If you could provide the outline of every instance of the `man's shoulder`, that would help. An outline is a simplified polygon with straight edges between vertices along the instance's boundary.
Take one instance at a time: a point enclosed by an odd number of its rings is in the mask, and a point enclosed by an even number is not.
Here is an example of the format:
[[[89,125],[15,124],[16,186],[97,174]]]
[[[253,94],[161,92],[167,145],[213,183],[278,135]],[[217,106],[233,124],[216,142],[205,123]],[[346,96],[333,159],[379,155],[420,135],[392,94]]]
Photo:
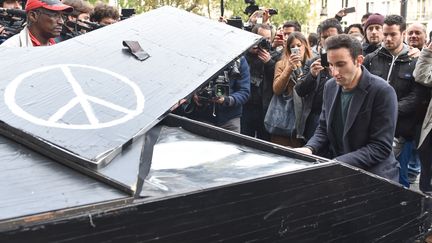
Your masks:
[[[21,47],[21,44],[19,34],[15,34],[15,35],[9,38],[4,42],[0,45],[0,47]]]
[[[368,83],[365,85],[363,84],[366,90],[376,90],[389,89],[393,89],[384,79],[366,70],[363,70],[363,74],[362,81]]]

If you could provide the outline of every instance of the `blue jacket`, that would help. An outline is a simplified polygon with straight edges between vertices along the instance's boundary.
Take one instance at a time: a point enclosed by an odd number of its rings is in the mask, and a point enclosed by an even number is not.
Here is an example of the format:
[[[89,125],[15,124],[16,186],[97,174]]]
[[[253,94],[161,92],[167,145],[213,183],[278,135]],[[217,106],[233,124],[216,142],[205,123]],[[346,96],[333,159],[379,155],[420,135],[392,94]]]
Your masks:
[[[336,142],[335,132],[332,128],[332,123],[334,120],[334,112],[341,88],[334,79],[330,79],[326,84],[324,88],[323,99],[323,105],[319,123],[314,135],[309,141],[306,146],[311,147],[314,151],[318,151],[328,149],[331,157],[337,160],[363,169],[389,179],[396,181],[398,180],[398,173],[397,162],[392,151],[392,145],[397,119],[397,100],[395,90],[381,78],[370,73],[366,68],[362,67],[363,72],[360,80],[354,92],[348,111],[342,139],[343,147],[343,153],[338,155],[335,147]]]

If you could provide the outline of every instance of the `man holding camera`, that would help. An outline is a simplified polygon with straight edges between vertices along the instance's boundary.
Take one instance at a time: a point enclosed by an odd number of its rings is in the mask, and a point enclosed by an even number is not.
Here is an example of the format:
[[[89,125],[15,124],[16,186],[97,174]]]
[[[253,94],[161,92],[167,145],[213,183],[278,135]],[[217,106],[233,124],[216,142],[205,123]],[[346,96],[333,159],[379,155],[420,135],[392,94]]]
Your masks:
[[[10,38],[1,45],[1,47],[23,47],[46,46],[55,44],[54,38],[59,37],[62,30],[62,26],[64,23],[65,13],[69,13],[73,11],[73,8],[64,4],[58,0],[28,0],[26,4],[25,10],[27,14],[27,26],[19,33]]]
[[[13,32],[6,30],[9,29],[4,26],[15,29],[20,30],[22,25],[24,21],[18,17],[14,16],[8,16],[7,13],[1,12],[0,13],[0,44],[2,43],[8,38],[14,34]],[[22,8],[22,2],[19,0],[0,0],[0,8],[6,9],[21,10]]]
[[[236,60],[225,70],[221,72],[215,80],[211,80],[208,85],[204,87],[193,95],[193,98],[181,103],[183,104],[175,112],[193,119],[204,122],[232,131],[240,133],[240,118],[242,114],[242,107],[248,100],[250,92],[250,80],[249,67],[245,58],[241,57],[240,59]]]
[[[318,125],[318,122],[321,111],[323,100],[323,90],[326,82],[331,79],[328,67],[327,56],[324,50],[324,42],[329,37],[337,35],[342,33],[342,28],[338,20],[332,18],[322,21],[318,28],[318,33],[320,37],[319,48],[320,56],[313,58],[305,63],[305,75],[301,78],[295,87],[295,90],[299,96],[303,98],[303,109],[301,121],[305,125],[304,134],[299,134],[304,137],[306,141],[310,139]]]
[[[252,32],[263,37],[262,41],[258,44],[249,49],[249,50],[245,56],[250,68],[250,96],[248,102],[243,107],[243,112],[241,120],[241,133],[253,137],[269,141],[270,136],[264,127],[264,118],[273,93],[272,88],[275,66],[276,61],[280,58],[280,52],[271,51],[270,38],[271,40],[271,26],[264,24],[258,24],[253,27]]]

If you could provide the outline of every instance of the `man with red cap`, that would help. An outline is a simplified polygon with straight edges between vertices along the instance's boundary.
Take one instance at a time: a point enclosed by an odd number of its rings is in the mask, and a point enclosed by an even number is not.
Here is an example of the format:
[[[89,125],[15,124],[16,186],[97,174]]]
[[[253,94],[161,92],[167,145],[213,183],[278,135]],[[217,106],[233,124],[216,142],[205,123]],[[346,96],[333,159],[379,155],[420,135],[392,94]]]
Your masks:
[[[27,16],[27,26],[18,34],[10,38],[1,45],[0,47],[24,47],[47,46],[55,44],[54,38],[58,37],[62,30],[62,26],[64,23],[64,14],[72,12],[73,8],[60,2],[59,0],[28,0],[25,9]]]

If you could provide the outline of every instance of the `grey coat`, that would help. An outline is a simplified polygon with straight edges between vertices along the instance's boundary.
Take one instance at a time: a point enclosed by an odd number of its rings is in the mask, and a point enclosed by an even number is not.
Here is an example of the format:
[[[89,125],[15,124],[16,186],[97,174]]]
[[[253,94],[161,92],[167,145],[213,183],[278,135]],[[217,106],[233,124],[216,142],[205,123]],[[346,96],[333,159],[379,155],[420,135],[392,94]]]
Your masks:
[[[337,154],[335,146],[336,142],[335,132],[332,125],[334,118],[335,109],[341,89],[336,83],[334,79],[330,79],[326,84],[324,88],[323,99],[323,105],[319,123],[314,135],[306,145],[315,151],[319,151],[327,148],[330,152],[331,157],[337,160],[357,167],[395,181],[398,181],[398,173],[397,162],[392,151],[392,145],[397,119],[397,100],[395,91],[390,85],[378,76],[373,75],[362,66],[362,75],[353,95],[348,111],[345,126],[343,129],[343,154]]]
[[[432,88],[432,50],[427,48],[423,48],[423,49],[418,60],[413,74],[415,78],[416,82]],[[420,139],[418,145],[419,148],[426,137],[432,129],[432,102],[430,102],[427,111],[426,115],[424,119],[421,131]]]

